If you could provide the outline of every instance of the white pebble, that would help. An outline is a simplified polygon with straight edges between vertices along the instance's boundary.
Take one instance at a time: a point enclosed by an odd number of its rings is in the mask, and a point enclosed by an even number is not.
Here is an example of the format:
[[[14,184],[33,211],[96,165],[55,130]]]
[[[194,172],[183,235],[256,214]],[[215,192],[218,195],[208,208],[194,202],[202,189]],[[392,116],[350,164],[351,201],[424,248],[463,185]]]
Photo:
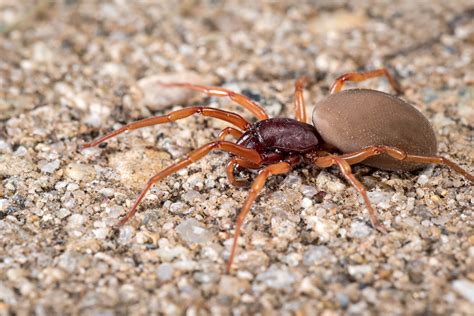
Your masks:
[[[180,224],[175,228],[180,237],[188,243],[206,243],[212,239],[212,234],[207,230],[203,227],[201,225],[197,220],[193,219],[187,219]]]
[[[63,219],[70,215],[71,213],[68,209],[64,208],[63,208],[59,209],[59,210],[56,215],[59,219]]]
[[[418,184],[423,185],[427,184],[429,181],[429,180],[428,176],[427,176],[423,174],[419,176],[417,182]]]
[[[228,275],[223,275],[220,280],[218,287],[218,291],[219,295],[233,297],[239,297],[245,289],[248,283],[244,280]]]
[[[95,176],[95,170],[92,166],[83,164],[76,163],[72,163],[67,166],[67,167],[65,171],[66,176],[71,179],[75,181],[79,181],[83,180],[88,181],[92,180]]]
[[[9,203],[7,199],[0,199],[0,211],[2,211],[6,210],[9,205]]]
[[[78,190],[79,189],[79,185],[75,183],[70,183],[69,185],[68,183],[66,190],[71,192],[74,191]]]
[[[296,280],[296,278],[293,273],[292,273],[286,269],[279,269],[274,266],[273,265],[270,269],[257,275],[256,280],[265,283],[268,287],[276,289],[291,289],[293,284]]]
[[[164,231],[168,231],[172,229],[174,227],[174,223],[172,222],[169,222],[165,223],[162,227],[162,228]]]
[[[0,139],[0,153],[7,153],[11,152],[11,145],[4,140],[5,139]],[[23,148],[25,147],[21,146],[19,147],[23,147]]]
[[[466,299],[470,301],[472,303],[474,303],[474,283],[468,280],[456,280],[452,282],[453,289],[462,296]]]
[[[154,75],[143,78],[137,82],[137,87],[143,97],[143,101],[151,110],[159,110],[174,105],[182,104],[196,95],[196,92],[189,89],[165,87],[159,85],[160,82],[186,82],[200,84],[205,84],[204,79],[200,76],[194,73],[188,72],[180,72],[182,73]]]
[[[187,202],[191,203],[195,202],[200,199],[201,195],[200,193],[194,190],[189,190],[191,191],[188,191],[183,194],[182,195],[183,200],[184,200]]]
[[[14,154],[17,156],[21,157],[25,156],[28,152],[28,150],[23,146],[19,146],[15,152]]]
[[[60,165],[60,164],[59,160],[54,160],[54,161],[47,163],[40,168],[41,172],[46,173],[52,173],[58,169]]]
[[[128,244],[130,243],[133,236],[135,232],[135,228],[129,225],[127,225],[120,228],[120,230],[118,240],[119,243],[123,245]]]
[[[157,274],[158,278],[162,281],[168,281],[172,279],[174,270],[172,265],[168,263],[163,263],[158,267],[157,272]]]
[[[324,246],[310,246],[306,252],[304,253],[303,260],[304,264],[307,266],[317,265],[331,258],[333,255],[331,251],[328,247]]]
[[[379,207],[383,209],[388,209],[390,206],[390,202],[393,195],[393,193],[376,191],[372,191],[374,192],[367,192],[367,194],[371,202]],[[362,201],[362,197],[358,198]]]
[[[314,231],[318,233],[322,241],[326,241],[331,239],[336,236],[336,231],[338,227],[334,221],[326,219],[322,216],[307,216],[303,217],[306,222],[311,228]]]
[[[318,192],[318,191],[314,186],[304,185],[303,185],[301,189],[303,195],[309,198],[310,198],[317,194]]]
[[[306,209],[312,206],[313,204],[311,199],[306,197],[305,196],[302,200],[301,205],[302,208]]]
[[[109,217],[116,218],[117,218],[123,214],[124,212],[124,210],[122,206],[116,205],[112,205],[114,206],[108,207],[106,209],[106,213],[107,213]]]
[[[159,258],[163,261],[164,261],[168,262],[173,260],[174,258],[183,257],[187,252],[185,248],[181,246],[172,247],[166,246],[163,247],[160,242],[160,248],[156,251]]]
[[[99,228],[94,230],[93,231],[93,232],[96,238],[99,239],[105,239],[107,237],[109,230],[109,228]]]
[[[351,225],[351,235],[352,237],[361,238],[367,237],[371,233],[372,229],[363,222],[357,221],[353,221]]]
[[[174,214],[188,214],[189,212],[189,208],[185,203],[178,201],[179,202],[172,203],[169,207],[170,212]]]
[[[84,216],[80,214],[74,214],[70,216],[69,221],[69,225],[67,225],[71,228],[75,228],[79,227],[83,225],[85,221],[85,216]]]
[[[102,189],[97,192],[105,197],[112,197],[114,194],[114,190],[111,188],[104,188]]]
[[[16,296],[14,292],[11,288],[6,285],[3,284],[3,282],[0,282],[0,300],[1,300],[7,304],[12,306],[17,304]]]
[[[361,278],[368,274],[372,272],[372,268],[371,265],[367,265],[349,265],[348,267],[348,271],[350,275],[356,278]]]

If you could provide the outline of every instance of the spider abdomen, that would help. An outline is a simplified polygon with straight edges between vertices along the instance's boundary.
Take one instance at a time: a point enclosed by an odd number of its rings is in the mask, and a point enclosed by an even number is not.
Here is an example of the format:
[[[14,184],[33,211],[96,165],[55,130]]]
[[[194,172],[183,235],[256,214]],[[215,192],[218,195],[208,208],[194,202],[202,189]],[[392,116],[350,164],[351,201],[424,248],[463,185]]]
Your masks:
[[[312,125],[300,122],[294,119],[282,118],[272,118],[257,122],[248,130],[244,134],[238,141],[237,144],[254,149],[265,156],[271,154],[273,160],[277,159],[274,154],[286,154],[285,157],[289,154],[301,155],[316,150],[321,143],[320,137],[317,131]]]
[[[350,89],[330,95],[316,104],[313,113],[313,123],[325,142],[337,148],[343,153],[356,152],[368,147],[376,145],[381,145],[394,147],[413,155],[430,156],[436,155],[437,145],[435,134],[428,120],[414,107],[400,98],[379,91],[363,89]],[[425,166],[421,164],[396,160],[385,154],[364,160],[363,164],[386,170],[412,170]]]

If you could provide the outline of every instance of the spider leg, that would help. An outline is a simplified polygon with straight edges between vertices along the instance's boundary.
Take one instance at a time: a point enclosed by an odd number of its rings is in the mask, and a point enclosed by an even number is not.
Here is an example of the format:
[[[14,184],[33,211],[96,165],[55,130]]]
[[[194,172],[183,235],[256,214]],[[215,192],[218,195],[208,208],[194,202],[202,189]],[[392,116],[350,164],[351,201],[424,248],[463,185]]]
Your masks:
[[[229,273],[234,258],[237,245],[237,241],[241,231],[241,227],[245,218],[249,211],[251,206],[255,200],[259,192],[260,192],[269,176],[276,174],[286,173],[290,171],[291,167],[291,164],[287,162],[281,162],[268,166],[261,170],[256,178],[252,184],[249,194],[237,218],[235,231],[234,235],[233,242],[230,254],[226,267],[226,272]]]
[[[344,74],[338,77],[333,84],[330,89],[330,95],[339,92],[342,88],[345,82],[348,81],[360,82],[371,78],[385,76],[394,90],[401,95],[402,90],[399,84],[396,79],[392,76],[386,68],[382,68],[371,71],[365,72],[353,72]]]
[[[326,168],[333,165],[337,165],[341,171],[344,176],[348,181],[362,196],[365,202],[369,215],[373,227],[383,233],[387,233],[387,229],[385,227],[378,219],[376,212],[373,208],[369,199],[365,188],[357,179],[353,174],[349,163],[340,157],[334,156],[325,156],[323,157],[319,157],[314,160],[315,165],[322,168]]]
[[[258,168],[261,164],[255,164],[246,160],[238,158],[234,158],[228,162],[226,167],[226,171],[228,178],[229,182],[233,185],[237,187],[244,187],[248,185],[246,181],[237,180],[234,175],[234,167],[239,166],[246,168],[250,168],[254,169]],[[243,134],[242,132],[232,127],[226,127],[219,133],[218,138],[220,140],[225,140],[226,135],[231,135],[238,140]]]
[[[474,182],[474,176],[469,173],[454,162],[446,158],[439,156],[426,156],[410,155],[403,151],[393,147],[385,146],[371,146],[360,151],[339,156],[339,157],[343,159],[350,164],[354,164],[359,163],[370,157],[379,155],[385,153],[398,160],[403,161],[419,163],[445,165],[465,177],[472,182]]]
[[[218,137],[219,140],[225,140],[225,138],[227,135],[231,135],[232,136],[236,139],[239,139],[243,134],[243,132],[232,127],[227,127],[225,128],[219,132]]]
[[[129,219],[133,217],[136,212],[139,205],[146,194],[153,184],[174,173],[181,169],[186,167],[192,163],[197,161],[207,155],[211,150],[215,150],[217,149],[225,151],[252,162],[256,164],[260,163],[261,158],[257,151],[243,147],[233,143],[225,141],[213,141],[191,152],[187,157],[172,165],[166,168],[151,178],[150,178],[145,187],[139,195],[130,211],[119,221],[117,225],[120,226],[126,223]]]
[[[234,158],[227,163],[226,167],[226,171],[229,182],[233,185],[237,187],[246,187],[248,184],[248,182],[243,180],[237,180],[235,177],[234,173],[235,167],[241,167],[251,169],[256,169],[260,167],[260,164],[256,164],[252,162],[242,159],[238,158]]]
[[[103,142],[124,132],[158,124],[171,122],[188,117],[196,113],[200,114],[204,116],[213,117],[230,123],[245,131],[250,125],[250,123],[238,114],[231,112],[213,108],[211,107],[196,106],[194,107],[190,107],[174,111],[166,115],[152,117],[130,123],[104,136],[97,139],[90,143],[83,144],[81,148],[87,148],[95,146]]]
[[[270,118],[263,108],[255,102],[245,96],[229,90],[223,88],[210,86],[198,85],[187,83],[168,83],[160,82],[159,84],[166,87],[180,87],[189,89],[205,93],[209,96],[224,97],[228,97],[235,102],[250,111],[259,121]]]
[[[307,121],[306,107],[305,106],[303,91],[305,84],[309,81],[308,77],[303,76],[298,79],[295,84],[294,102],[295,110],[295,114],[296,118],[298,121],[306,123]]]

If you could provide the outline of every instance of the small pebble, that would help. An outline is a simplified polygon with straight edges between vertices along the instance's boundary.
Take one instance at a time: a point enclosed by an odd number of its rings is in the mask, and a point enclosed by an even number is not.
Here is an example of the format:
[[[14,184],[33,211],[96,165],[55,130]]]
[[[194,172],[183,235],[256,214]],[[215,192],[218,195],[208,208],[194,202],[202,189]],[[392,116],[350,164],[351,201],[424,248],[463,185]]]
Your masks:
[[[103,188],[99,190],[98,193],[105,197],[109,197],[109,198],[114,196],[114,191],[115,193],[114,189],[110,188]]]
[[[9,205],[9,201],[6,199],[0,199],[0,211],[3,211],[7,209]]]
[[[106,238],[108,234],[110,229],[108,228],[98,228],[93,230],[93,235],[94,233],[95,238],[100,239],[104,239]]]
[[[206,243],[210,241],[213,237],[211,233],[206,229],[197,221],[192,218],[191,219],[187,219],[180,223],[176,228],[176,230],[180,237],[188,243],[190,244],[197,243]]]
[[[172,264],[168,263],[163,263],[158,266],[157,273],[158,278],[162,281],[168,281],[172,279],[174,270]]]
[[[119,237],[118,235],[118,240],[120,244],[129,244],[135,232],[135,230],[132,226],[128,225],[127,225],[120,227]]]
[[[314,186],[304,185],[301,187],[301,191],[304,196],[308,198],[310,198],[317,194],[318,192],[317,188]]]
[[[82,226],[85,222],[86,221],[86,217],[80,214],[74,214],[70,216],[68,222],[68,226],[72,229],[78,228]]]
[[[218,291],[219,295],[234,297],[238,297],[242,295],[243,292],[249,288],[249,285],[247,281],[231,276],[227,275],[223,275],[220,279],[220,281],[218,287]]]
[[[1,282],[0,283],[0,299],[7,304],[12,305],[16,304],[17,303],[16,296],[13,290],[8,287]]]
[[[173,74],[167,73],[165,74],[153,75],[140,79],[137,83],[138,88],[143,97],[144,104],[149,108],[154,111],[166,108],[175,105],[183,104],[197,94],[197,93],[189,89],[181,88],[174,88],[162,86],[159,85],[160,82],[166,83],[173,82],[183,83],[182,82],[198,84],[206,84],[206,80],[196,73],[188,72],[181,72]]]
[[[23,146],[19,146],[15,152],[14,153],[15,156],[21,157],[25,156],[28,152],[27,148]]]
[[[311,199],[310,198],[304,197],[301,202],[301,207],[305,209],[311,207],[312,205],[313,204]]]
[[[371,266],[369,265],[352,265],[348,266],[348,271],[350,275],[357,279],[362,279],[362,278],[366,276],[364,275],[371,274],[373,270]]]
[[[273,266],[266,271],[260,273],[256,276],[256,280],[262,282],[271,288],[279,290],[283,290],[285,289],[289,290],[294,282],[296,282],[296,278],[291,272],[286,269],[280,269]]]
[[[71,214],[71,210],[70,212],[67,208],[61,208],[56,214],[56,215],[59,219],[63,219],[67,217]]]
[[[429,181],[429,177],[423,174],[419,176],[417,182],[418,184],[423,185],[427,184]]]
[[[45,164],[40,168],[41,172],[46,173],[52,173],[58,169],[60,165],[60,164],[59,160],[56,160]]]
[[[325,246],[310,246],[306,252],[304,254],[303,259],[303,263],[307,266],[311,266],[320,264],[326,261],[331,260],[331,256],[333,255],[330,249]]]
[[[214,283],[218,281],[219,280],[219,276],[217,273],[213,272],[196,272],[194,275],[194,279],[198,282],[202,284],[207,283]]]
[[[386,209],[390,208],[391,204],[390,203],[391,199],[394,194],[389,192],[386,192],[374,191],[372,192],[367,192],[367,194],[371,202],[378,207],[383,208],[381,209]],[[359,197],[360,201],[363,202],[363,198]]]
[[[468,280],[462,279],[458,280],[454,280],[452,283],[452,286],[455,291],[473,304],[474,304],[474,283]]]
[[[83,164],[75,163],[71,163],[66,167],[65,172],[66,176],[75,181],[90,181],[94,179],[95,175],[95,170],[92,166]]]
[[[4,154],[6,153],[10,153],[12,149],[11,150],[11,145],[4,140],[5,139],[0,139],[0,153]],[[25,148],[22,146],[21,146],[21,147]]]
[[[173,247],[166,246],[162,246],[160,245],[159,249],[156,250],[157,254],[163,261],[168,262],[172,261],[174,258],[178,258],[184,256],[187,252],[185,248],[181,246]]]
[[[359,221],[353,221],[351,224],[351,236],[355,237],[356,238],[363,238],[368,236],[372,233],[372,229],[367,225],[363,222]]]

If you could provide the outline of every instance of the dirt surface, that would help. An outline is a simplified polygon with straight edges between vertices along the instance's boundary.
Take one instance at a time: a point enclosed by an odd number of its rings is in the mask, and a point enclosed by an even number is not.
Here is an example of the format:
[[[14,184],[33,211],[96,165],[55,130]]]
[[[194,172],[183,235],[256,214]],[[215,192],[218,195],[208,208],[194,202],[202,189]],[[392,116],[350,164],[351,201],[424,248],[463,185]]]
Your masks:
[[[209,105],[234,111],[251,120],[251,115],[225,98],[208,98],[185,91],[160,88],[156,82],[176,80],[218,85],[243,93],[261,104],[271,116],[292,117],[294,81],[303,74],[313,79],[305,93],[308,109],[327,94],[333,79],[346,72],[389,67],[405,89],[403,97],[423,113],[432,124],[439,142],[439,152],[473,173],[474,79],[474,8],[471,1],[357,1],[175,1],[146,2],[124,1],[0,1],[0,8],[0,315],[158,315],[252,314],[271,315],[390,315],[471,314],[474,309],[474,196],[472,183],[446,168],[430,166],[414,173],[386,172],[362,166],[353,170],[366,187],[382,222],[391,229],[386,236],[372,229],[362,198],[340,177],[338,170],[302,166],[285,175],[270,178],[246,219],[232,273],[223,273],[235,227],[236,216],[248,190],[231,187],[224,173],[228,154],[216,152],[158,183],[145,199],[134,219],[117,231],[111,228],[130,208],[148,178],[193,149],[214,139],[225,124],[201,116],[135,131],[108,141],[107,145],[81,151],[78,146],[134,120],[196,104]],[[375,79],[349,87],[361,86],[392,92],[385,79]]]

